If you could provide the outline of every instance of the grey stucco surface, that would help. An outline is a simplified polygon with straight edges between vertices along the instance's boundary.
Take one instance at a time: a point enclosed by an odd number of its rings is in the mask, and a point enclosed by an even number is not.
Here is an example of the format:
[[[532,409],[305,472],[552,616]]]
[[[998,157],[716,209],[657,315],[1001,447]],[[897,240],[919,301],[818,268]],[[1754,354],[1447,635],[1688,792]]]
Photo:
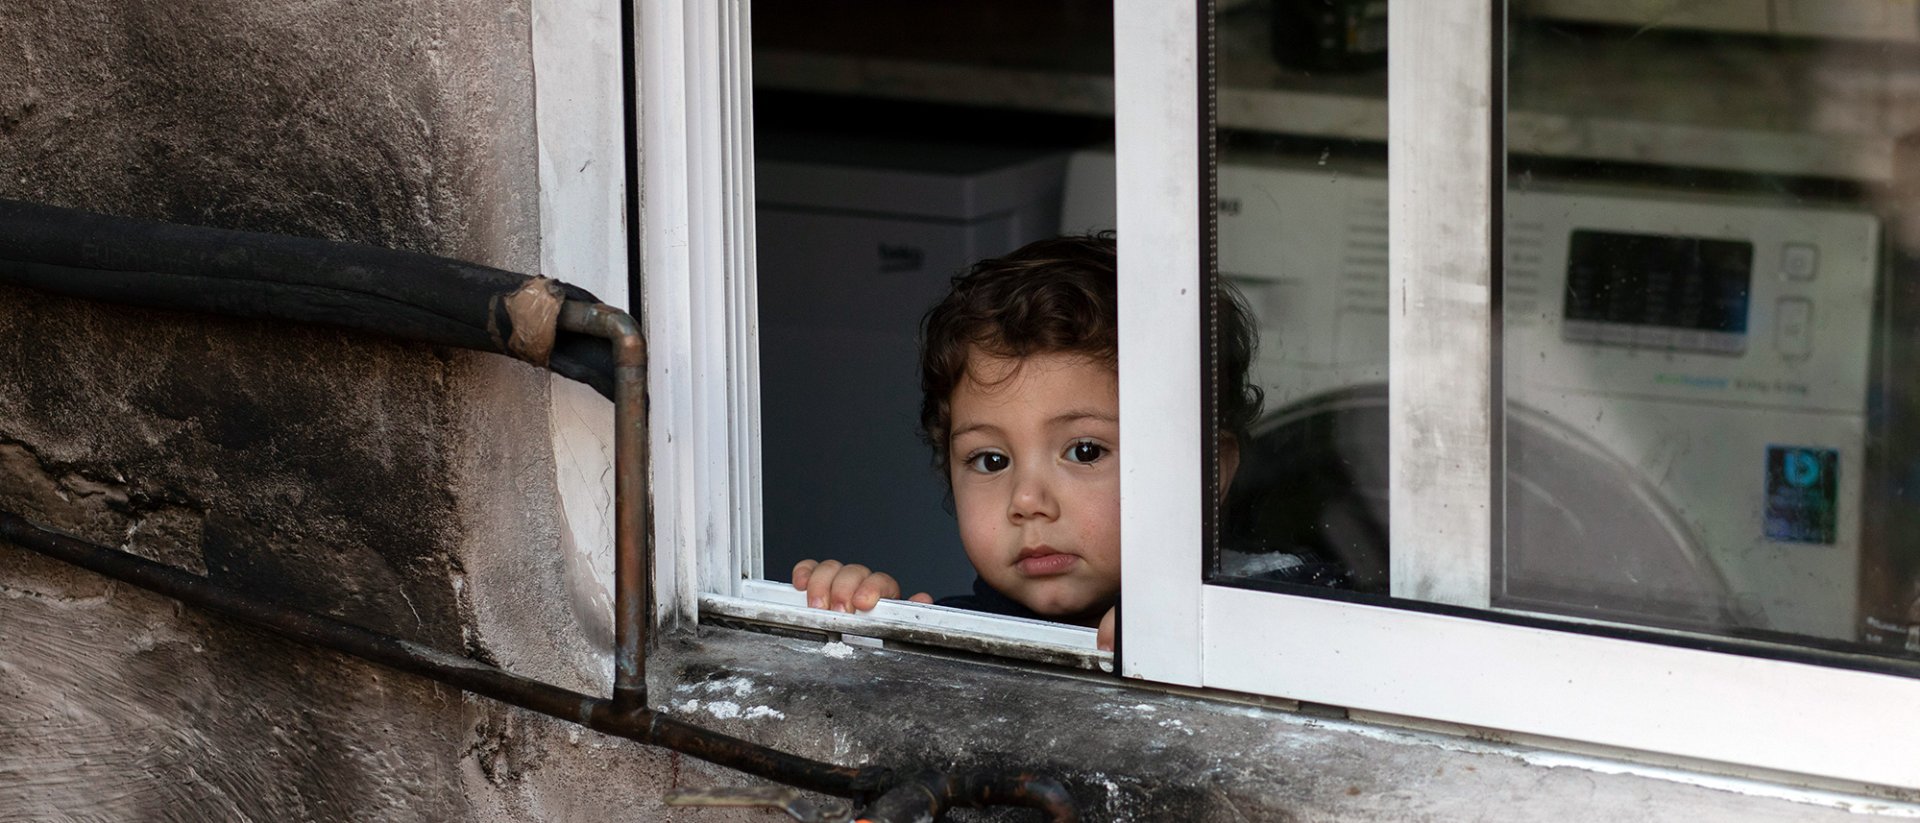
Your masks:
[[[387,0],[284,3],[255,0],[14,0],[0,11],[0,196],[184,223],[360,241],[525,269],[538,250],[527,8],[524,4]]]
[[[341,332],[127,308],[0,288],[0,507],[55,528],[208,575],[217,582],[581,688],[593,688],[600,660],[563,607],[544,374],[520,363]],[[399,0],[285,3],[262,0],[21,0],[0,5],[0,197],[183,223],[356,241],[534,272],[539,248],[533,87],[527,4]],[[0,820],[386,820],[601,819],[656,807],[667,759],[630,745],[580,738],[547,721],[249,630],[0,544]]]

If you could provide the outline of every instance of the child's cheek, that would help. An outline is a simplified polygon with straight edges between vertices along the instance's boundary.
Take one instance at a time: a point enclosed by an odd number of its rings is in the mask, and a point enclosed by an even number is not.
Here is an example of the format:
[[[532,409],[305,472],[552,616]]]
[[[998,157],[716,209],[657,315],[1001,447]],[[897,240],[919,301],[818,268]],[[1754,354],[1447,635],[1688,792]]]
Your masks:
[[[976,569],[983,570],[991,566],[997,535],[991,512],[976,496],[956,493],[956,513],[963,550]]]
[[[1119,498],[1118,480],[1116,476],[1095,500],[1091,517],[1084,527],[1089,534],[1085,534],[1083,545],[1096,546],[1117,578],[1120,558],[1121,506]]]

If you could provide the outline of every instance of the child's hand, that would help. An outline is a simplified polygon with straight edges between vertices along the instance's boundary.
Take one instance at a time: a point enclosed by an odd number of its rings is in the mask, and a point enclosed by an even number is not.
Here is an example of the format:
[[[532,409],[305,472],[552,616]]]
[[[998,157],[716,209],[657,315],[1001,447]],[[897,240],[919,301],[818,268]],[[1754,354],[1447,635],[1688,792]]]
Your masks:
[[[830,609],[849,613],[870,610],[882,599],[900,599],[902,591],[897,581],[888,574],[874,572],[862,565],[845,565],[833,560],[819,561],[805,560],[797,563],[792,572],[792,582],[796,589],[808,592],[808,605],[813,608]],[[923,591],[907,599],[921,603],[933,603],[933,598]]]
[[[1112,651],[1114,646],[1114,639],[1117,613],[1117,609],[1109,608],[1098,625],[1096,641],[1097,649],[1103,651]]]

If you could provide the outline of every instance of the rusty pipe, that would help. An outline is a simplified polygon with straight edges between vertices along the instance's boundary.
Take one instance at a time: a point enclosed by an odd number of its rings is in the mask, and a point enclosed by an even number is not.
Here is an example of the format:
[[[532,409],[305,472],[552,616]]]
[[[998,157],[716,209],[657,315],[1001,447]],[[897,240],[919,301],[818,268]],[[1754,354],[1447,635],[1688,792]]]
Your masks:
[[[728,768],[813,791],[849,798],[869,797],[890,783],[892,771],[883,767],[842,767],[793,755],[673,719],[645,707],[621,708],[613,700],[593,697],[512,673],[469,659],[323,616],[264,600],[167,565],[42,528],[10,512],[0,511],[0,540],[176,600],[249,623],[294,640],[309,643],[612,735],[677,751]]]
[[[606,338],[611,342],[615,361],[615,596],[614,600],[615,670],[611,702],[619,710],[642,709],[646,704],[645,654],[652,572],[648,438],[647,351],[644,335],[634,317],[609,305],[570,301],[562,304],[557,323],[563,330]]]

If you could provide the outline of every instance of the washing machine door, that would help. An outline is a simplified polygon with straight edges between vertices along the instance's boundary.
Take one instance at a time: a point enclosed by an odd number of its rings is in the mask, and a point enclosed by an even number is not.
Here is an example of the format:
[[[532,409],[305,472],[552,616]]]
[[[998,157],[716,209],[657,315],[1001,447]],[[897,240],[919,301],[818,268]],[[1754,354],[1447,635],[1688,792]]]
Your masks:
[[[1589,437],[1542,413],[1510,402],[1506,417],[1505,542],[1493,557],[1493,606],[1574,615],[1600,620],[1718,632],[1740,625],[1727,583],[1688,526],[1648,481]],[[1356,591],[1389,593],[1387,442],[1387,396],[1384,386],[1373,385],[1326,394],[1283,408],[1265,417],[1253,429],[1222,514],[1222,547],[1212,580],[1220,584],[1256,578],[1262,552],[1325,557],[1344,566]]]
[[[1388,544],[1387,411],[1384,387],[1369,387],[1325,394],[1278,410],[1254,424],[1221,513],[1221,548],[1213,576],[1214,582],[1262,580],[1274,557],[1284,564],[1288,556],[1333,562],[1344,569],[1349,587],[1362,593],[1388,593]]]

